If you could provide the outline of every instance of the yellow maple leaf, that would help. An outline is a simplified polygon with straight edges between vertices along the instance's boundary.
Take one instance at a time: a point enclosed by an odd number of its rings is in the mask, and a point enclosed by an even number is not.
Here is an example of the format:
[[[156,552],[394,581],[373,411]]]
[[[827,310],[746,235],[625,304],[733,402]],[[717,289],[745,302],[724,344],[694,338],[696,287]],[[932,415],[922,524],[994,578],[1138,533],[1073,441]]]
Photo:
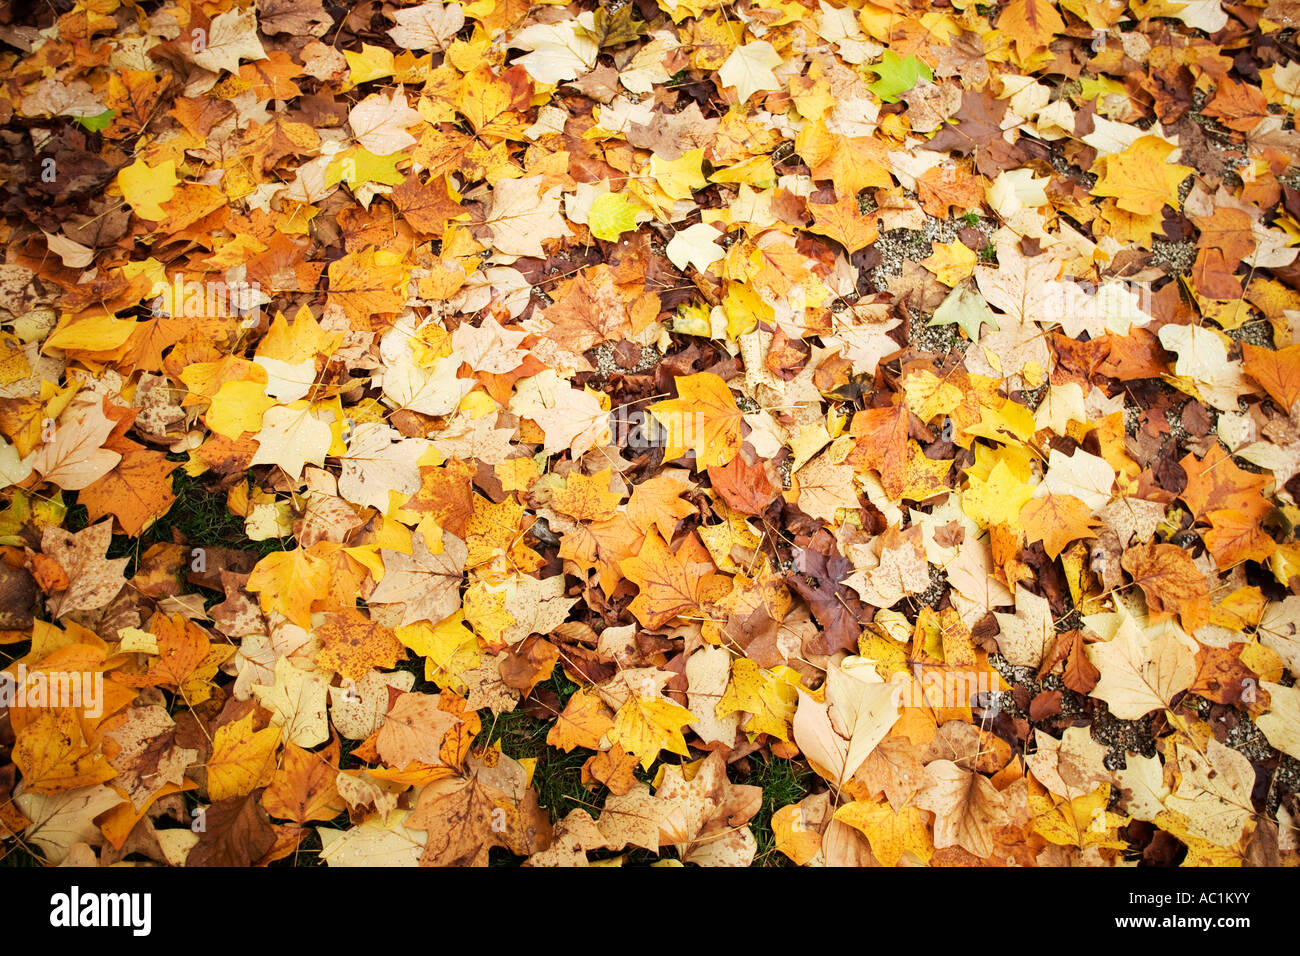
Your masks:
[[[550,504],[557,512],[579,520],[589,521],[606,520],[614,517],[622,496],[609,490],[611,470],[605,469],[595,475],[588,476],[575,471],[568,476],[564,487],[553,491]]]
[[[1115,198],[1119,209],[1137,216],[1148,216],[1158,213],[1164,205],[1177,206],[1179,184],[1194,172],[1193,168],[1169,162],[1167,158],[1177,147],[1155,136],[1142,136],[1121,153],[1100,157],[1091,169],[1101,175],[1092,191],[1094,195]]]
[[[835,819],[857,829],[867,837],[873,853],[882,865],[889,867],[896,866],[905,852],[910,852],[924,862],[928,861],[934,849],[930,834],[920,810],[911,805],[895,812],[887,802],[876,803],[856,801],[839,807],[834,814]]]
[[[1032,831],[1053,844],[1085,848],[1094,846],[1121,849],[1127,845],[1117,834],[1117,828],[1129,822],[1129,818],[1106,810],[1110,789],[1110,784],[1101,784],[1096,790],[1069,800],[1057,797],[1035,783],[1031,783],[1027,793],[1029,809],[1034,816],[1031,825]]]
[[[345,608],[341,611],[327,613],[325,622],[314,631],[322,646],[316,657],[316,663],[337,671],[344,679],[360,680],[373,668],[393,668],[398,661],[406,657],[405,647],[390,629],[372,620],[355,608]]]
[[[812,860],[821,849],[821,836],[818,831],[808,826],[804,818],[803,807],[799,804],[792,804],[782,808],[773,814],[771,822],[775,848],[786,856],[798,866],[803,866]]]
[[[935,275],[939,281],[950,287],[955,287],[958,283],[972,275],[977,260],[974,252],[962,242],[956,240],[948,244],[933,243],[933,253],[920,263]]]
[[[1003,8],[997,24],[999,31],[1005,31],[1015,43],[1017,65],[1027,69],[1037,66],[1031,60],[1034,54],[1046,48],[1058,33],[1064,32],[1065,25],[1059,14],[1049,0],[1013,0]]]
[[[207,425],[215,434],[235,440],[244,432],[256,433],[261,431],[264,414],[277,403],[267,396],[263,381],[225,381],[216,393],[204,418]]]
[[[174,161],[168,160],[152,168],[141,158],[118,172],[116,183],[125,201],[138,216],[159,223],[168,217],[160,204],[170,200],[174,193],[178,180]]]
[[[715,709],[716,715],[722,717],[740,711],[751,715],[742,727],[752,738],[761,733],[767,733],[782,740],[789,740],[788,729],[796,710],[798,699],[796,688],[800,681],[799,674],[790,668],[782,665],[770,670],[762,668],[749,658],[738,658],[733,662],[731,681]]]
[[[859,210],[856,194],[846,194],[833,204],[809,203],[807,208],[814,218],[810,231],[825,235],[838,242],[851,254],[875,242],[879,235],[876,216],[862,216]],[[971,261],[973,266],[975,256],[972,252]]]
[[[613,715],[597,693],[587,690],[579,690],[571,696],[564,710],[559,714],[549,730],[546,743],[570,753],[574,747],[597,749],[602,739],[613,727]]]
[[[650,174],[669,198],[679,200],[690,199],[695,191],[705,188],[708,184],[708,179],[703,175],[702,167],[704,151],[701,147],[684,153],[676,160],[666,160],[657,155],[652,156],[650,162]]]
[[[349,66],[348,89],[370,81],[392,75],[394,68],[394,55],[390,50],[363,42],[361,52],[345,50],[343,52]]]
[[[950,490],[947,479],[953,463],[951,459],[930,459],[915,440],[909,440],[907,448],[903,485],[900,497],[905,500],[922,501],[939,494],[945,494]]]
[[[643,768],[648,770],[663,749],[683,756],[690,755],[681,729],[694,719],[690,711],[679,705],[663,699],[650,699],[632,696],[618,711],[608,732],[608,739],[628,752],[637,756]]]
[[[13,760],[22,772],[24,788],[33,793],[55,793],[92,785],[113,779],[117,771],[106,762],[99,747],[91,745],[84,737],[79,712],[74,708],[42,709],[32,708],[29,712],[34,714],[21,728],[17,727],[18,739],[13,749]]]
[[[328,595],[330,576],[329,566],[313,550],[298,548],[291,551],[274,552],[263,557],[254,568],[246,585],[247,590],[259,593],[260,605],[264,612],[277,610],[300,627],[309,628],[311,623],[310,605]]]
[[[463,693],[469,688],[462,675],[478,666],[482,657],[477,636],[465,625],[462,611],[456,613],[436,624],[424,621],[397,627],[394,632],[399,641],[416,654],[425,658],[424,679]]]
[[[715,373],[704,372],[675,378],[679,398],[650,405],[648,410],[668,432],[664,460],[669,461],[684,457],[688,451],[695,451],[695,469],[726,465],[734,458],[742,443],[741,424],[743,416],[725,381]]]
[[[993,467],[984,481],[970,474],[970,487],[962,497],[962,510],[970,518],[983,526],[994,524],[1012,524],[1017,520],[1020,510],[1033,493],[1033,486],[1017,478],[1005,461],[999,460]]]
[[[272,725],[260,731],[253,732],[254,713],[250,712],[240,720],[229,723],[218,729],[214,735],[212,755],[207,764],[208,794],[213,802],[247,794],[258,787],[269,784],[276,769],[275,753],[280,741],[281,729]]]

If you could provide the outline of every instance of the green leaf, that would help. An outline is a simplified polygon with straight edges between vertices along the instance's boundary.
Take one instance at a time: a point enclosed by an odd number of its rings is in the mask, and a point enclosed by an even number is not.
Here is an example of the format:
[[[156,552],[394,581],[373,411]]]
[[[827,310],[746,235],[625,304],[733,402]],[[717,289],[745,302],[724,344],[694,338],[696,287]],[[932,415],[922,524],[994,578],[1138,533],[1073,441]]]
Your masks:
[[[77,122],[90,132],[98,132],[108,127],[112,122],[116,115],[115,109],[107,109],[103,113],[92,116],[84,116],[74,117]]]
[[[890,50],[886,50],[880,63],[870,68],[879,76],[877,81],[869,85],[869,89],[886,102],[897,102],[900,95],[912,89],[921,78],[930,81],[934,78],[931,69],[922,61],[913,55],[902,57]]]
[[[625,192],[604,194],[593,202],[588,213],[588,226],[593,236],[601,240],[615,241],[622,233],[636,229],[636,215],[639,209],[629,202]]]
[[[973,342],[978,336],[981,324],[986,324],[995,330],[999,328],[993,313],[982,296],[970,287],[968,283],[963,282],[952,291],[934,313],[929,325],[933,326],[949,324],[957,324]]]

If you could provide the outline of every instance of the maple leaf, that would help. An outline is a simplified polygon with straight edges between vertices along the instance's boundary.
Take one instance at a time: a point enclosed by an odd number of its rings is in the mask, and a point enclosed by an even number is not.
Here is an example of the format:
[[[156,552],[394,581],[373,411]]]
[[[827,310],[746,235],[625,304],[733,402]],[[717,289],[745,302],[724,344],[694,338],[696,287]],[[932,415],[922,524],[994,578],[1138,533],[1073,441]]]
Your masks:
[[[377,93],[365,98],[349,111],[348,121],[358,142],[368,151],[377,155],[385,155],[404,150],[415,145],[417,140],[406,130],[411,126],[421,123],[422,119],[419,113],[409,107],[405,94],[400,91],[393,91],[388,95]]]
[[[1283,411],[1292,413],[1300,396],[1300,344],[1276,350],[1267,349],[1247,343],[1242,344],[1245,371],[1262,386]]]
[[[810,516],[833,522],[839,509],[857,510],[860,503],[853,481],[854,475],[853,468],[846,464],[834,464],[828,452],[815,458],[792,476],[792,484],[797,491],[796,499],[801,510]],[[765,509],[760,506],[755,513]]]
[[[284,741],[301,747],[315,747],[330,738],[326,704],[327,686],[319,677],[301,669],[283,657],[276,660],[273,684],[253,685],[253,694],[261,705],[271,712],[271,723],[281,729]]]
[[[1020,521],[1030,541],[1041,541],[1048,556],[1055,560],[1071,541],[1094,536],[1096,524],[1092,509],[1074,495],[1049,493],[1041,497],[1031,498],[1022,506],[1019,516]]]
[[[938,151],[950,150],[957,155],[977,155],[977,167],[986,175],[993,176],[1000,167],[1014,167],[1021,154],[1003,138],[1002,121],[1008,107],[1006,100],[1000,100],[987,91],[967,89],[962,92],[961,107],[953,117],[958,123],[942,129],[924,145],[923,149]]]
[[[606,266],[582,272],[555,294],[556,302],[537,319],[524,323],[524,327],[560,344],[569,352],[580,353],[611,340],[619,338],[631,331],[626,303],[615,283],[615,276]]]
[[[807,208],[815,220],[809,230],[829,237],[840,243],[848,253],[854,253],[872,244],[879,236],[876,217],[861,215],[856,196],[846,195],[833,204],[809,203]]]
[[[418,463],[430,445],[422,439],[404,439],[397,430],[381,423],[362,423],[355,428],[346,454],[341,457],[341,472],[338,480],[339,496],[351,502],[373,508],[382,513],[388,510],[390,493],[412,495],[421,489],[422,481]]]
[[[327,593],[330,577],[329,566],[309,549],[299,548],[290,551],[274,552],[261,559],[251,573],[246,586],[247,590],[259,593],[260,605],[263,611],[278,610],[296,624],[305,628],[310,626],[310,607]]]
[[[695,537],[688,538],[685,546],[672,551],[656,532],[647,533],[637,555],[619,561],[619,567],[625,577],[639,587],[639,593],[628,607],[646,627],[657,628],[676,617],[697,609],[704,595],[714,566]]]
[[[896,499],[901,496],[905,486],[907,438],[910,418],[906,405],[898,403],[886,407],[867,409],[854,415],[850,430],[858,444],[847,460],[852,463],[879,471],[882,485],[888,495]]]
[[[405,693],[397,697],[387,714],[376,739],[376,747],[381,758],[396,769],[402,769],[414,762],[425,764],[442,764],[442,745],[444,736],[460,722],[460,717],[441,708],[440,695]]]
[[[596,199],[592,204],[588,212],[588,226],[593,236],[608,241],[617,241],[622,234],[635,229],[641,208],[629,201],[626,193],[608,193]]]
[[[899,809],[907,805],[923,783],[923,765],[906,738],[888,736],[879,743],[856,773],[854,779],[854,793],[861,796],[865,787],[866,795],[873,797],[883,792],[892,807]]]
[[[105,448],[121,454],[121,460],[114,469],[84,487],[78,497],[78,502],[86,506],[90,520],[94,521],[112,513],[125,533],[137,537],[153,522],[167,513],[176,499],[168,477],[180,464],[168,461],[163,453],[146,449],[143,445],[123,438],[106,443]]]
[[[1060,495],[1073,497],[1095,512],[1110,500],[1116,477],[1114,469],[1102,458],[1077,449],[1069,457],[1054,449],[1049,454],[1047,472],[1035,495]]]
[[[560,203],[559,187],[550,187],[539,193],[544,177],[534,176],[518,179],[510,179],[499,182],[492,191],[492,204],[485,223],[492,235],[494,249],[500,254],[508,256],[544,256],[542,241],[569,236],[568,229],[559,213]]]
[[[416,50],[444,50],[465,23],[465,16],[461,5],[457,3],[446,5],[436,1],[393,11],[391,15],[397,25],[388,31],[389,35],[400,47]]]
[[[397,255],[387,250],[368,250],[358,254],[349,254],[330,263],[328,271],[330,300],[337,303],[350,316],[359,321],[364,319],[366,326],[370,326],[372,315],[391,315],[400,312],[405,301],[405,287],[407,272]]]
[[[1173,373],[1184,378],[1214,407],[1233,412],[1237,407],[1237,397],[1250,390],[1240,365],[1229,362],[1223,338],[1209,328],[1191,325],[1168,325],[1161,328],[1158,334],[1161,345],[1178,355]]]
[[[1218,567],[1224,570],[1248,560],[1264,563],[1277,551],[1277,543],[1259,526],[1257,516],[1233,509],[1220,509],[1209,512],[1206,517],[1212,528],[1202,536]]]
[[[1002,524],[1009,525],[1016,521],[1021,509],[1034,495],[1034,488],[1018,477],[1005,460],[999,460],[983,481],[972,475],[969,488],[962,497],[961,506],[964,513],[973,520],[984,526]]]
[[[443,532],[441,552],[435,555],[430,552],[422,534],[412,535],[412,550],[409,556],[400,552],[383,550],[385,575],[370,597],[369,604],[403,604],[402,625],[421,620],[437,623],[455,613],[461,606],[460,590],[468,549],[464,542],[449,533]]]
[[[845,582],[860,593],[864,601],[879,607],[890,607],[910,594],[919,594],[929,587],[930,579],[919,528],[909,528],[905,533],[898,526],[891,526],[884,534],[874,539],[868,547],[850,549],[857,569]]]
[[[998,28],[1011,36],[1016,46],[1017,58],[1022,65],[1026,65],[1034,53],[1047,47],[1056,35],[1065,31],[1065,23],[1049,0],[1013,0],[1001,10],[998,19]]]
[[[685,757],[689,754],[681,729],[694,719],[690,711],[668,700],[644,698],[633,694],[615,714],[611,725],[606,734],[611,743],[638,757],[643,769],[649,769],[664,748]]]
[[[1214,702],[1227,704],[1239,702],[1246,687],[1251,686],[1250,682],[1258,680],[1258,676],[1241,661],[1240,656],[1246,645],[1234,644],[1227,648],[1203,647],[1196,652],[1197,671],[1196,678],[1189,690]]]
[[[419,177],[413,174],[407,177],[391,194],[392,201],[407,222],[419,232],[431,235],[443,234],[448,221],[458,219],[467,215],[444,176],[435,177],[427,183],[422,183]]]
[[[1167,160],[1177,147],[1155,136],[1142,136],[1121,153],[1099,157],[1093,168],[1100,171],[1100,178],[1092,190],[1095,195],[1116,197],[1119,209],[1141,216],[1158,212],[1163,206],[1177,204],[1179,184],[1195,171],[1191,168]]]
[[[953,287],[972,275],[976,260],[976,254],[963,243],[956,241],[949,244],[935,244],[932,255],[920,263],[934,273],[943,284]],[[931,324],[945,324],[933,320]]]
[[[614,517],[623,496],[609,490],[611,470],[606,469],[590,476],[573,473],[568,476],[564,487],[552,493],[551,504],[554,509],[575,519],[592,521],[607,520]]]
[[[648,410],[667,432],[664,460],[673,460],[685,457],[687,451],[694,451],[696,469],[726,465],[737,453],[742,442],[741,425],[743,417],[725,381],[713,373],[704,372],[675,379],[678,398],[649,405]]]
[[[106,737],[118,748],[116,753],[107,752],[109,761],[118,773],[118,784],[126,790],[136,811],[142,811],[168,786],[181,786],[186,768],[199,761],[199,751],[178,746],[176,740],[176,724],[162,706],[132,706]]]
[[[731,784],[726,775],[726,765],[720,753],[712,753],[698,766],[693,777],[687,782],[680,767],[668,767],[655,795],[659,828],[659,846],[674,845],[683,862],[691,862],[703,866],[748,866],[755,855],[757,844],[751,830],[745,824],[760,810],[762,790],[756,786]]]
[[[1175,636],[1168,632],[1152,637],[1145,637],[1131,619],[1126,619],[1113,639],[1105,643],[1088,645],[1086,649],[1089,660],[1101,675],[1091,694],[1105,701],[1114,715],[1124,720],[1137,720],[1153,710],[1169,707],[1174,697],[1191,685],[1196,671],[1194,654]]]
[[[192,62],[205,69],[217,72],[224,70],[234,73],[238,73],[240,60],[260,60],[266,58],[266,53],[257,35],[258,26],[256,12],[251,8],[244,10],[230,10],[213,17],[203,45],[189,55]]]
[[[309,402],[297,402],[288,407],[279,405],[268,408],[261,422],[261,428],[257,435],[257,450],[248,464],[278,464],[286,474],[297,480],[309,462],[318,466],[323,464],[333,438],[329,425],[317,418]]]
[[[530,51],[515,62],[524,67],[536,82],[553,84],[573,79],[594,67],[599,50],[599,44],[591,35],[595,28],[594,14],[584,13],[577,19],[551,24],[533,24],[516,33],[513,38],[513,46]]]
[[[426,831],[427,841],[420,857],[421,865],[454,866],[487,866],[490,848],[504,845],[504,839],[493,822],[501,808],[490,791],[475,776],[465,780],[453,778],[424,787],[414,811],[406,821],[411,829]]]
[[[168,160],[152,168],[141,158],[119,171],[116,182],[125,202],[142,218],[156,222],[166,219],[166,214],[161,205],[174,197],[177,180],[174,161]]]
[[[1018,666],[1038,667],[1050,647],[1056,640],[1055,623],[1047,600],[1028,591],[1020,590],[1016,597],[1016,614],[995,613],[995,617],[999,624],[1000,630],[997,638],[999,648],[1008,661]]]
[[[925,767],[927,786],[922,789],[916,799],[916,806],[934,813],[934,847],[960,846],[977,857],[987,857],[994,851],[993,830],[1008,820],[1005,798],[984,776],[965,769],[951,760],[935,760]]]
[[[214,802],[245,796],[270,782],[275,770],[275,757],[281,738],[279,727],[267,727],[258,731],[253,731],[255,715],[251,711],[241,719],[228,723],[217,729],[213,736],[212,753],[207,763],[207,791]]]
[[[291,743],[285,744],[282,765],[275,773],[270,784],[262,794],[262,806],[273,817],[290,820],[300,825],[315,821],[329,821],[347,808],[334,783],[338,772],[339,745],[337,739],[322,751],[312,752]]]
[[[14,805],[27,823],[24,838],[40,849],[51,863],[62,863],[68,859],[72,848],[80,843],[96,846],[104,843],[104,836],[94,819],[122,802],[121,796],[106,786],[99,785],[84,787],[49,795],[26,791],[14,795]]]
[[[772,817],[772,827],[775,847],[792,861],[797,866],[803,866],[815,859],[821,850],[821,834],[809,826],[807,816],[801,804],[791,804],[778,810]]]
[[[275,844],[275,836],[268,817],[260,802],[260,791],[253,791],[247,794],[216,801],[204,809],[204,832],[185,858],[185,866],[231,866],[248,867],[259,861]]]
[[[338,612],[327,613],[325,622],[316,632],[322,647],[317,656],[317,662],[323,666],[332,668],[345,678],[358,681],[373,667],[393,667],[405,654],[405,648],[390,629],[375,622],[355,608],[346,608]]]
[[[826,701],[819,703],[798,688],[799,700],[792,726],[794,740],[819,774],[838,787],[846,783],[890,730],[899,717],[899,685],[871,679],[877,675],[863,672],[864,659],[849,657],[840,665],[828,669]]]
[[[1158,619],[1177,613],[1185,630],[1192,634],[1209,620],[1210,603],[1205,580],[1186,551],[1176,545],[1147,543],[1128,549],[1123,556],[1123,567],[1131,574],[1146,596],[1150,607]]]
[[[613,719],[612,713],[597,694],[582,689],[571,696],[563,711],[558,715],[547,736],[547,744],[569,752],[575,747],[597,749],[602,739],[612,727]]]
[[[766,733],[783,740],[788,740],[788,726],[796,711],[799,677],[797,673],[783,666],[771,671],[764,670],[748,658],[739,658],[733,663],[731,679],[723,696],[716,704],[715,713],[721,717],[737,712],[743,712],[749,715],[742,728],[748,733],[755,735]]]
[[[854,197],[864,188],[889,188],[894,183],[888,168],[888,160],[882,143],[870,136],[846,136],[831,132],[824,119],[805,127],[796,139],[796,148],[810,166],[814,178],[833,182],[838,198]]]
[[[180,689],[185,686],[206,661],[210,648],[210,641],[201,628],[179,614],[170,617],[158,613],[150,622],[150,632],[155,639],[157,656],[142,675],[122,675],[122,679],[133,686],[170,686]]]
[[[934,849],[929,830],[919,808],[911,806],[895,811],[886,803],[872,803],[864,801],[854,801],[838,808],[835,812],[835,819],[855,828],[866,836],[877,859],[885,866],[896,867],[905,854],[910,854],[922,862],[928,861]]]
[[[109,473],[122,459],[121,453],[103,446],[117,423],[102,413],[95,404],[70,407],[65,420],[54,431],[53,440],[42,444],[36,451],[31,465],[46,480],[68,490],[84,489]]]
[[[784,62],[770,43],[760,40],[736,47],[718,71],[718,76],[722,86],[735,87],[740,101],[744,103],[756,92],[781,90],[781,85],[773,71]]]
[[[411,815],[411,811],[401,810],[383,817],[372,817],[345,831],[321,828],[322,848],[320,856],[330,867],[417,866],[421,857],[427,836],[424,830],[408,829],[404,824]]]
[[[111,539],[111,521],[104,521],[72,534],[57,528],[46,528],[41,539],[42,552],[54,560],[67,576],[68,585],[47,599],[49,614],[56,618],[78,610],[94,611],[102,608],[115,598],[126,583],[123,573],[131,558],[105,558]]]
[[[1166,809],[1185,815],[1191,831],[1221,846],[1232,845],[1239,840],[1255,812],[1251,795],[1254,788],[1255,775],[1249,759],[1212,738],[1207,741],[1203,753],[1190,741],[1176,741],[1177,761],[1182,775],[1178,787],[1165,801]]]
[[[86,739],[78,713],[74,708],[42,709],[14,726],[18,738],[13,751],[13,760],[23,775],[25,790],[35,794],[51,794],[101,783],[117,776],[117,770],[108,763],[100,747]]]
[[[689,264],[700,272],[707,272],[712,265],[724,257],[724,250],[717,244],[718,234],[716,229],[704,223],[697,223],[676,232],[665,249],[670,261],[680,269],[685,270]]]
[[[955,287],[934,312],[930,324],[935,325],[957,324],[972,341],[978,340],[981,325],[987,325],[994,330],[998,329],[996,317],[989,307],[985,298],[974,291],[968,283],[962,282]]]
[[[257,7],[259,18],[259,29],[268,36],[286,33],[299,36],[323,36],[332,24],[332,20],[325,11],[320,0],[259,0]]]
[[[892,50],[885,50],[880,63],[872,68],[879,78],[867,88],[886,102],[897,102],[900,95],[909,91],[922,79],[929,81],[933,79],[933,73],[925,63],[912,55],[901,57]],[[1008,16],[1004,11],[1003,18]]]

